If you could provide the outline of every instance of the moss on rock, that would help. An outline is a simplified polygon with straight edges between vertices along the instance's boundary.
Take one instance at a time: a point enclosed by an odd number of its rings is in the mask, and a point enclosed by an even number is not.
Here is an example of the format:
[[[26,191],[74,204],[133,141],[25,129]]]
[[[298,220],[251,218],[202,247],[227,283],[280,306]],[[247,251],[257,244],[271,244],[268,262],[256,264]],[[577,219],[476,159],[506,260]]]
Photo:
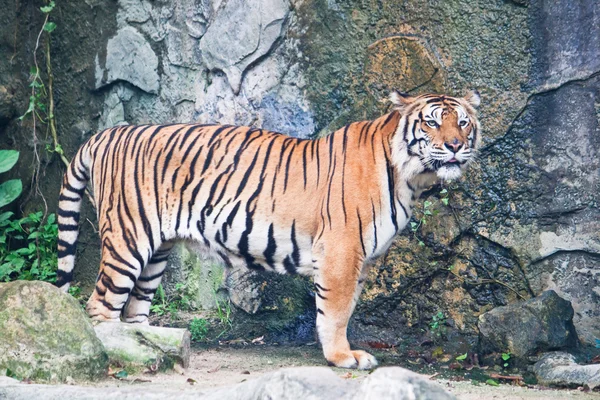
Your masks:
[[[94,380],[105,377],[108,365],[108,359],[103,346],[96,336],[89,320],[76,300],[49,283],[30,281],[17,281],[9,283],[0,284],[0,363],[0,369],[18,378],[54,382],[64,382],[71,379],[80,380]]]

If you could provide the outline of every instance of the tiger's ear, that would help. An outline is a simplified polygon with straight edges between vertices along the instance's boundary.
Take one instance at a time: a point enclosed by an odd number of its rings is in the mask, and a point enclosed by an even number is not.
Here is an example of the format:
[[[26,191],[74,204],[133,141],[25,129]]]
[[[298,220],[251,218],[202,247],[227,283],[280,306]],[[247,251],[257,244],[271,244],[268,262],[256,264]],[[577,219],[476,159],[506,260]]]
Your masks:
[[[410,104],[414,102],[415,98],[406,93],[400,92],[397,90],[393,90],[390,94],[389,99],[393,105],[393,108],[401,110]]]
[[[467,93],[467,94],[464,98],[467,102],[471,104],[474,108],[478,108],[480,104],[481,100],[479,92],[475,89]]]

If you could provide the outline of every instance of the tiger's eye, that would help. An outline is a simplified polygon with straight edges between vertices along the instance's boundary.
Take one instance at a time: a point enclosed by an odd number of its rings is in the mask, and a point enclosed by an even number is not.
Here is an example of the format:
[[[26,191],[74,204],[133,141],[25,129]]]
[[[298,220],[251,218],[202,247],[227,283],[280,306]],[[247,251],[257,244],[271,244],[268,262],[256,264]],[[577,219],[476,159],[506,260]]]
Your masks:
[[[426,123],[429,127],[434,128],[438,128],[439,126],[437,122],[433,120],[428,120],[430,121],[426,121]]]

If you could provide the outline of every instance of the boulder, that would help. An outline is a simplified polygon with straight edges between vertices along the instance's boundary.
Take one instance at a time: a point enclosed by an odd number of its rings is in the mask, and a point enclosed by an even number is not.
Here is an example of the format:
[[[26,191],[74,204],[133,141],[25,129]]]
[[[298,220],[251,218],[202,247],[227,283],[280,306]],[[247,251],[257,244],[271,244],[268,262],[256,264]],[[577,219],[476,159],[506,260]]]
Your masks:
[[[92,325],[80,305],[72,296],[64,294],[56,287],[46,282],[28,281],[17,281],[0,284],[0,374],[38,381],[63,382],[74,380],[95,380],[105,376],[108,366],[108,357],[102,344],[95,335]]]
[[[587,386],[592,389],[600,386],[600,364],[584,365],[578,365],[573,355],[563,352],[552,352],[543,355],[539,361],[534,365],[533,370],[537,378],[539,384],[547,386],[576,387]]]
[[[103,343],[111,363],[130,368],[137,369],[148,367],[154,369],[164,370],[172,368],[177,364],[185,368],[189,365],[190,351],[190,333],[186,329],[170,328],[118,322],[106,322],[95,325],[95,330],[98,337]]]
[[[501,352],[510,352],[515,358],[524,358],[543,351],[570,348],[577,345],[578,341],[576,332],[572,321],[574,313],[571,303],[559,297],[554,291],[546,291],[539,296],[523,302],[495,308],[479,317],[478,327],[480,332],[480,344],[482,353]]]

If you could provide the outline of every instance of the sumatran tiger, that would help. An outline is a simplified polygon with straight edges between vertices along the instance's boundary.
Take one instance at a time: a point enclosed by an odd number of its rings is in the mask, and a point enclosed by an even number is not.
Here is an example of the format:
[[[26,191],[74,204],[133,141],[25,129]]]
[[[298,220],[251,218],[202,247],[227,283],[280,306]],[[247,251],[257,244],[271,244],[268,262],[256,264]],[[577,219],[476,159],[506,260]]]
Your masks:
[[[101,262],[95,290],[87,303],[87,311],[93,320],[147,323],[151,302],[163,275],[169,254],[176,240],[194,241],[206,252],[219,258],[227,266],[242,264],[253,270],[308,275],[314,277],[317,333],[328,363],[339,367],[369,369],[377,365],[376,359],[366,351],[352,350],[347,339],[347,326],[366,276],[368,265],[387,250],[395,236],[405,227],[411,215],[411,207],[423,190],[438,181],[456,179],[473,159],[480,140],[480,128],[475,109],[481,100],[476,90],[463,98],[432,94],[414,96],[393,92],[391,112],[375,120],[352,123],[326,137],[312,140],[295,138],[251,127],[188,124],[121,126],[105,130],[91,137],[77,152],[64,177],[59,199],[58,220],[59,225],[57,286],[67,291],[73,275],[81,200],[88,181],[95,197],[101,242]]]

